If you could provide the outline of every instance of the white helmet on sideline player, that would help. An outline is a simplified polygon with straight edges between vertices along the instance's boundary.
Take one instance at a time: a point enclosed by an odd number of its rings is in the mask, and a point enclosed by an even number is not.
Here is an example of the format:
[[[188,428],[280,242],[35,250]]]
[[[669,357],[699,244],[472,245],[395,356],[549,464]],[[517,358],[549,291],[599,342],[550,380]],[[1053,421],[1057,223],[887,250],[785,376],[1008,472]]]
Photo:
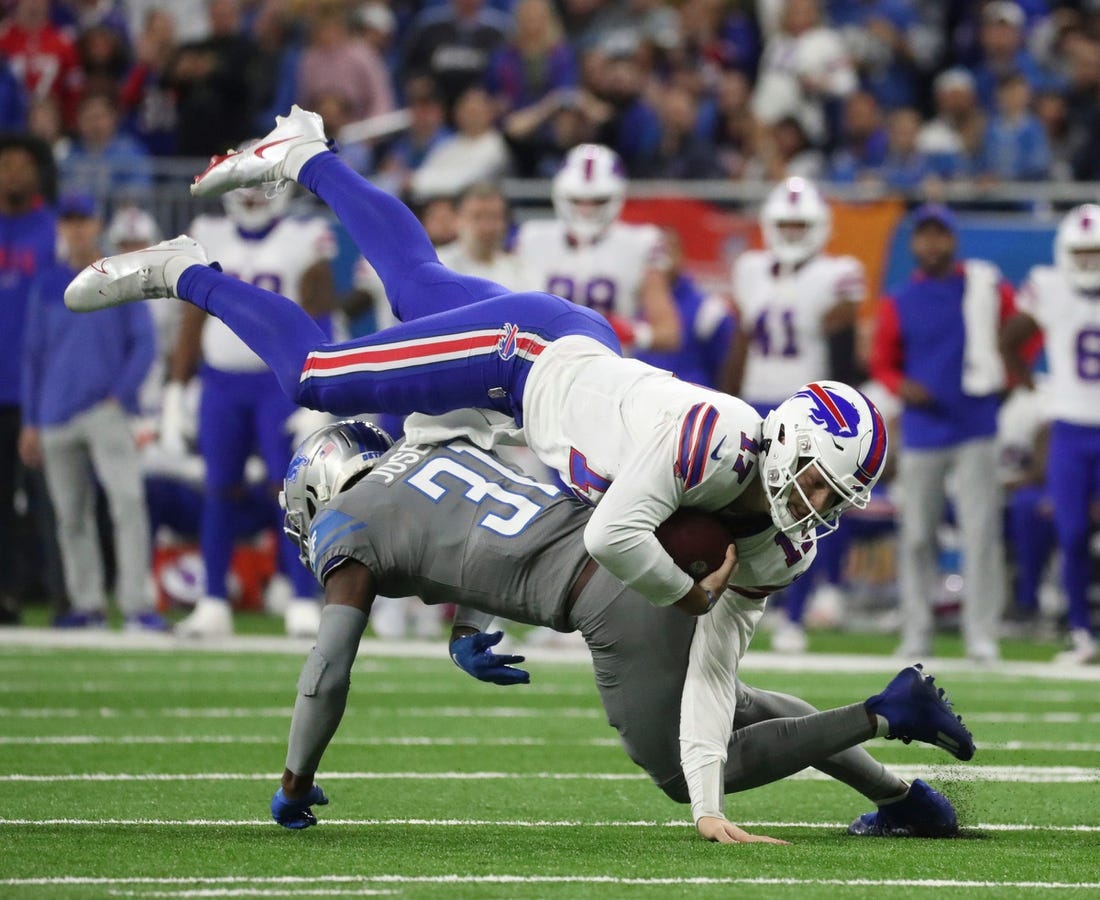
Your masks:
[[[1065,273],[1071,284],[1078,290],[1089,293],[1100,291],[1100,204],[1082,204],[1073,209],[1062,219],[1057,231],[1054,248],[1056,266]]]
[[[872,488],[882,473],[887,451],[887,434],[883,418],[872,402],[858,390],[836,381],[818,381],[804,386],[770,413],[763,423],[763,458],[761,476],[773,523],[792,538],[831,533],[836,529],[839,516],[848,508],[865,508]],[[830,507],[818,513],[797,483],[797,478],[812,466],[816,468],[838,497]],[[788,505],[793,491],[799,491],[808,513],[797,518]]]
[[[767,197],[760,214],[761,226],[766,247],[784,265],[798,265],[821,252],[828,240],[831,230],[831,211],[815,184],[801,177],[791,177],[773,187]]]
[[[288,467],[279,502],[285,513],[284,531],[299,548],[299,557],[309,566],[308,538],[312,521],[325,504],[371,471],[379,458],[393,446],[393,441],[382,429],[365,421],[350,419],[329,424],[317,430],[299,445]]]
[[[580,242],[596,241],[618,217],[622,209],[626,191],[626,179],[622,163],[617,153],[606,146],[594,144],[581,144],[571,150],[552,182],[552,199],[556,215],[567,227],[570,234]]]

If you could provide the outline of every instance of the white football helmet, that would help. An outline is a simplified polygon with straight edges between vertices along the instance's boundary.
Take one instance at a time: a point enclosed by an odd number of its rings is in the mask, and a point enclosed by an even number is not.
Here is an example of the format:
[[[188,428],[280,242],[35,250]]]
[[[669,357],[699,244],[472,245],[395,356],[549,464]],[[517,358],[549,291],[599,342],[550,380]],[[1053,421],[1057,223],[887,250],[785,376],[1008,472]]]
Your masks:
[[[760,219],[764,240],[768,249],[783,265],[798,265],[821,252],[828,240],[831,232],[831,211],[818,189],[812,182],[800,177],[790,177],[771,189],[761,210]]]
[[[763,458],[761,476],[773,521],[783,532],[795,539],[830,533],[836,529],[839,517],[847,508],[865,508],[872,488],[882,473],[887,452],[887,435],[884,420],[875,405],[858,390],[836,381],[818,381],[804,386],[770,413],[763,422]],[[797,482],[798,477],[814,466],[836,494],[836,502],[820,512],[815,509]],[[791,511],[789,504],[793,491],[798,491],[808,512],[800,517]]]
[[[289,465],[278,501],[285,513],[284,531],[298,547],[302,562],[309,566],[308,540],[311,523],[323,505],[371,471],[379,458],[393,446],[393,441],[383,430],[365,421],[350,419],[329,424],[317,430],[299,445]]]
[[[1090,293],[1100,291],[1100,204],[1083,204],[1072,209],[1059,224],[1055,240],[1054,251],[1056,266],[1065,273],[1070,282],[1077,290]]]
[[[618,217],[622,209],[626,191],[625,170],[618,154],[606,146],[594,144],[581,144],[571,150],[552,182],[552,199],[556,215],[566,226],[572,236],[583,243],[597,240]]]

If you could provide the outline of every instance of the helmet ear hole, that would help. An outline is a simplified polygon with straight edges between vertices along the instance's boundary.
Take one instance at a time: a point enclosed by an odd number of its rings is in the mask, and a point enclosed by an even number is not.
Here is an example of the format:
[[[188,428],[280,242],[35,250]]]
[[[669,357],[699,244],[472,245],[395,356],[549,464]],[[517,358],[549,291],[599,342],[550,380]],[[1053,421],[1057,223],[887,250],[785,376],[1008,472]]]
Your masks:
[[[777,441],[781,444],[785,444],[785,424],[780,424],[777,436]]]

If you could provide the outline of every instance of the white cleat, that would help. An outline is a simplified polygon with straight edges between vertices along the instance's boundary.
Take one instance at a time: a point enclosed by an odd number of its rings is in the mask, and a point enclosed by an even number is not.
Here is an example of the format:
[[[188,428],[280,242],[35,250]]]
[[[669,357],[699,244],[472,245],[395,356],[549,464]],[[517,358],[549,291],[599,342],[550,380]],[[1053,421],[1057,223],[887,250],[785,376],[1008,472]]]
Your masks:
[[[175,626],[174,633],[179,637],[207,639],[228,637],[233,634],[232,612],[227,601],[218,598],[204,597],[197,602],[193,611]]]
[[[321,604],[315,600],[304,598],[293,598],[287,606],[284,616],[285,629],[288,636],[302,638],[315,638],[319,630],[321,610]]]
[[[778,653],[792,655],[799,655],[805,653],[808,645],[805,630],[801,625],[787,620],[772,634],[771,643],[771,651]]]
[[[224,155],[213,155],[206,170],[195,177],[190,189],[192,195],[198,197],[215,196],[238,188],[273,184],[277,185],[288,180],[295,180],[302,166],[309,158],[328,149],[329,143],[325,135],[321,116],[294,105],[287,116],[276,116],[276,128],[246,149],[230,150]]]
[[[1073,629],[1070,635],[1072,648],[1055,655],[1054,662],[1069,665],[1085,665],[1097,662],[1100,658],[1100,647],[1090,632],[1085,629]]]
[[[145,249],[101,259],[84,268],[67,287],[64,296],[66,307],[77,312],[88,312],[146,299],[175,297],[176,282],[184,270],[193,265],[205,265],[209,262],[205,250],[198,242],[184,234]]]

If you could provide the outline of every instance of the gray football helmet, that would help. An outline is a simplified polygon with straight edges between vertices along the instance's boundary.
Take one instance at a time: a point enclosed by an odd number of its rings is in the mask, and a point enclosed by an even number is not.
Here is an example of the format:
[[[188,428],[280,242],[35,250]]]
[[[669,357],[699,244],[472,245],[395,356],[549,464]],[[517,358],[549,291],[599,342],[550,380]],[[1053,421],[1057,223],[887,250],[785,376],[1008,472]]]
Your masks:
[[[289,464],[279,502],[285,514],[284,531],[297,546],[303,563],[309,565],[308,538],[312,521],[326,503],[370,472],[376,463],[393,445],[392,439],[381,429],[365,421],[349,419],[327,425],[317,430],[300,444]]]

